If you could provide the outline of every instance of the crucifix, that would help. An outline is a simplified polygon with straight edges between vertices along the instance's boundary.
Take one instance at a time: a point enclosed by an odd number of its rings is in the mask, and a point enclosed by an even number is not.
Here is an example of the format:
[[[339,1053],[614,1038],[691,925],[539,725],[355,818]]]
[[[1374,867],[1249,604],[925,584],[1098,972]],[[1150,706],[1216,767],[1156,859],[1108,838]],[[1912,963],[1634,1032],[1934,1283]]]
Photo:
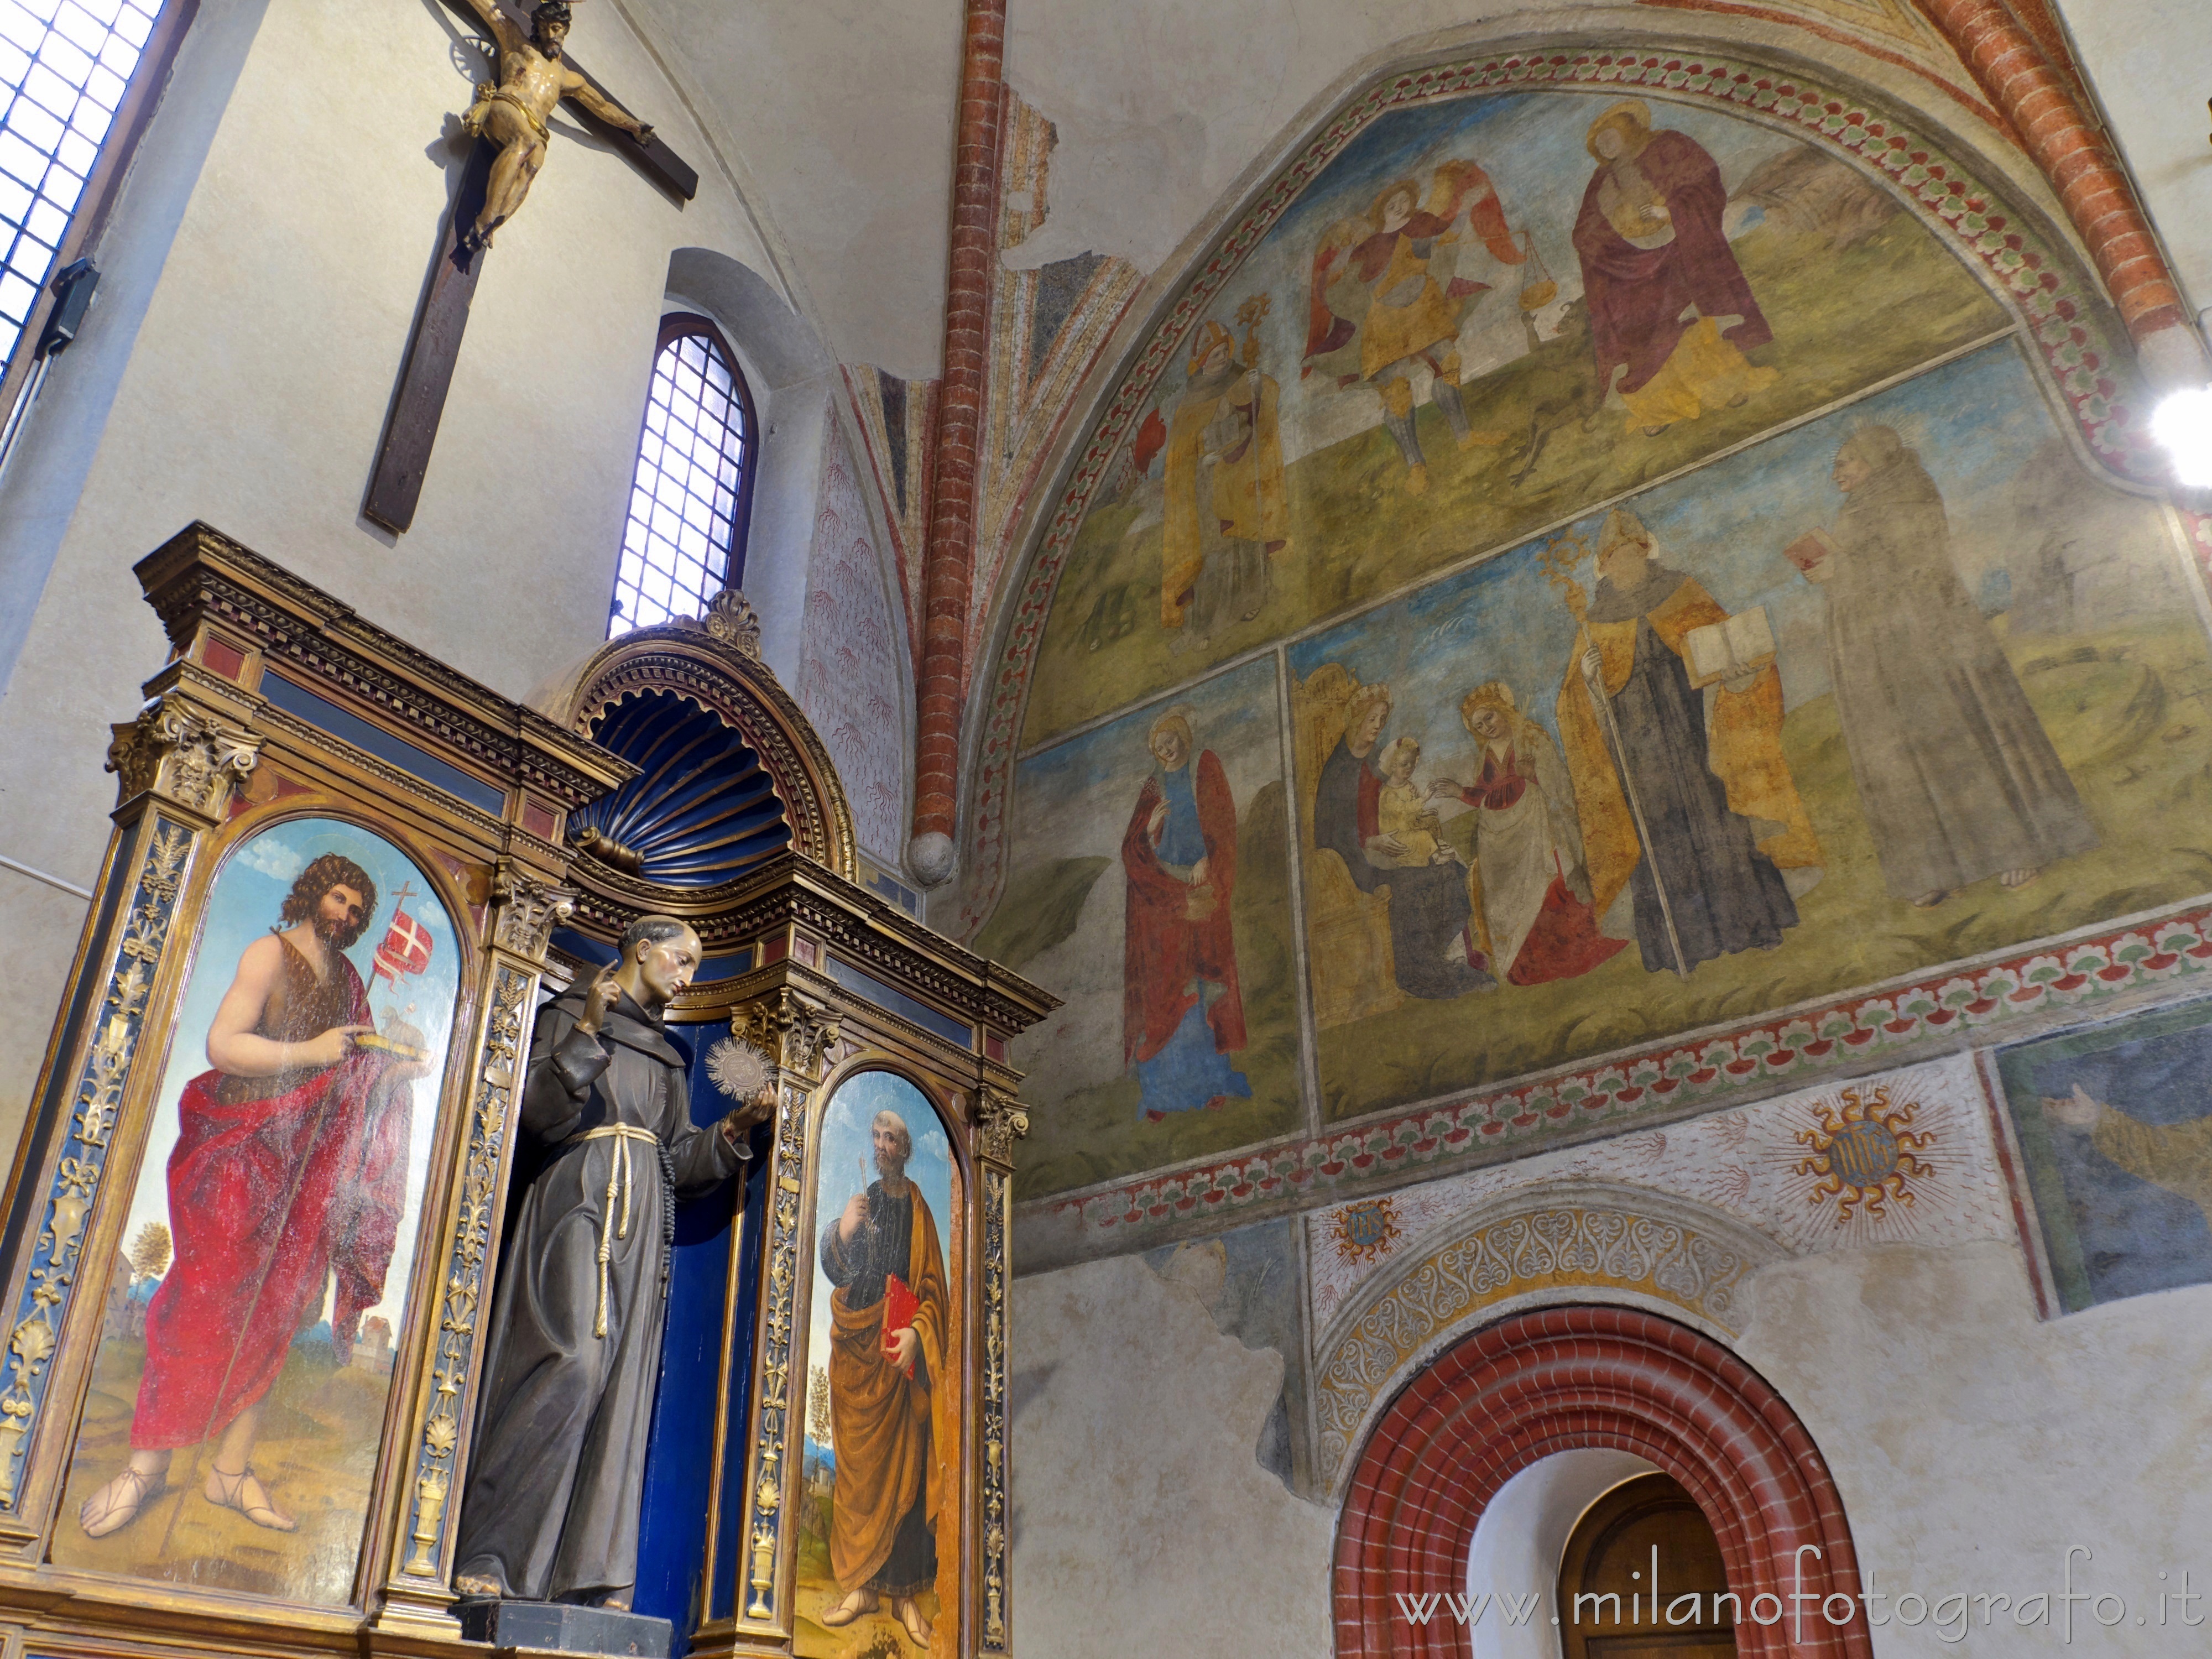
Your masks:
[[[514,0],[455,0],[490,34],[496,47],[496,81],[480,86],[462,128],[478,140],[465,168],[418,313],[363,509],[366,516],[397,532],[411,525],[483,257],[497,229],[520,208],[548,155],[550,113],[564,99],[578,108],[593,131],[619,138],[618,148],[635,167],[681,202],[696,195],[697,174],[565,54],[571,9],[568,0],[543,0],[526,18]]]

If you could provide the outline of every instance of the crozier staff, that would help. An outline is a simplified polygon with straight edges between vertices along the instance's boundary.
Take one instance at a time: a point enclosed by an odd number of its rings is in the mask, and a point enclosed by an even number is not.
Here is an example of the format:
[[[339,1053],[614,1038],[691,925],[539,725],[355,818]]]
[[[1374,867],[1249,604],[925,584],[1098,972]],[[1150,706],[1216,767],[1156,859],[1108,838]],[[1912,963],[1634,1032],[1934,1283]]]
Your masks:
[[[524,1196],[492,1310],[477,1434],[459,1522],[455,1585],[464,1595],[629,1607],[635,1576],[640,1504],[662,1335],[675,1203],[713,1190],[750,1155],[741,1133],[769,1114],[774,1097],[767,1089],[708,1128],[690,1121],[685,1054],[663,1031],[665,1008],[690,982],[702,954],[698,936],[681,921],[647,915],[624,931],[617,964],[539,1012],[520,1111],[522,1128],[550,1148],[550,1157]]]

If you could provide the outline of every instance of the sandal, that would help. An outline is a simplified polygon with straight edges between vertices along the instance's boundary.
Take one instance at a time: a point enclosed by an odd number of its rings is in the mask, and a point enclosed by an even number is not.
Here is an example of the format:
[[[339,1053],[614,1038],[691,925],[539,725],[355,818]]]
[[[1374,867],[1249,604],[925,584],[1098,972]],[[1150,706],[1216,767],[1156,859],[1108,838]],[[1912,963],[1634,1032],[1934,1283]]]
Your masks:
[[[916,1647],[927,1652],[931,1644],[933,1629],[914,1598],[902,1598],[896,1604],[896,1613],[907,1635]]]
[[[240,1513],[253,1524],[274,1531],[289,1533],[296,1529],[297,1521],[276,1508],[265,1486],[254,1475],[250,1465],[235,1474],[227,1474],[211,1465],[204,1494],[211,1504]],[[248,1495],[246,1489],[248,1481],[259,1494],[258,1502]]]
[[[79,1511],[79,1525],[88,1538],[102,1538],[121,1529],[136,1519],[146,1504],[167,1491],[166,1474],[146,1474],[127,1464],[116,1476],[85,1500]],[[114,1496],[126,1480],[134,1492],[126,1506]],[[102,1504],[95,1515],[95,1504]]]

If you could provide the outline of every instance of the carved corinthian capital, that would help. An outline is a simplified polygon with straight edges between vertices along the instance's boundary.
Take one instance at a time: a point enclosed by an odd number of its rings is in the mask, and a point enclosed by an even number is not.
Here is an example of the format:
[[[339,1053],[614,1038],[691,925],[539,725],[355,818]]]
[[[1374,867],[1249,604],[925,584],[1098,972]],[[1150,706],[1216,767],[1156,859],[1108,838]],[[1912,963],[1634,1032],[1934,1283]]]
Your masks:
[[[836,1016],[819,1005],[785,988],[733,1012],[732,1024],[733,1035],[776,1058],[784,1074],[792,1080],[810,1086],[819,1079],[823,1054],[838,1040],[839,1028]]]
[[[1002,1091],[986,1085],[978,1093],[975,1118],[981,1155],[985,1159],[1012,1166],[1015,1140],[1026,1137],[1029,1131],[1029,1116],[1025,1107]]]
[[[496,946],[537,963],[544,963],[551,932],[574,914],[576,896],[502,860],[495,872],[493,888],[498,907],[494,937]]]
[[[172,690],[149,703],[132,722],[114,726],[105,769],[118,775],[118,805],[148,791],[189,811],[211,817],[219,816],[233,787],[252,772],[262,740],[258,736],[226,726]]]

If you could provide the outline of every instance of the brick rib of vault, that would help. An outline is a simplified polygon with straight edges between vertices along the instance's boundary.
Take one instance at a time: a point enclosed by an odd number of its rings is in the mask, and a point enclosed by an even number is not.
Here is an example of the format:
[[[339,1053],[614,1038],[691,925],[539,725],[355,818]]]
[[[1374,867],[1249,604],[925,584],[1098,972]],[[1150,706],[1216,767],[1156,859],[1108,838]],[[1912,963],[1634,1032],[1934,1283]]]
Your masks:
[[[914,835],[952,835],[955,823],[960,699],[966,623],[971,599],[980,431],[984,403],[1004,85],[1005,0],[969,0],[966,7],[943,365],[923,574],[923,646],[919,682]]]
[[[1918,0],[1921,8],[1950,41],[1992,103],[2017,132],[2032,160],[2047,177],[2082,239],[2131,337],[2137,342],[2187,323],[2179,289],[2116,161],[2062,78],[2026,31],[1996,0]]]

